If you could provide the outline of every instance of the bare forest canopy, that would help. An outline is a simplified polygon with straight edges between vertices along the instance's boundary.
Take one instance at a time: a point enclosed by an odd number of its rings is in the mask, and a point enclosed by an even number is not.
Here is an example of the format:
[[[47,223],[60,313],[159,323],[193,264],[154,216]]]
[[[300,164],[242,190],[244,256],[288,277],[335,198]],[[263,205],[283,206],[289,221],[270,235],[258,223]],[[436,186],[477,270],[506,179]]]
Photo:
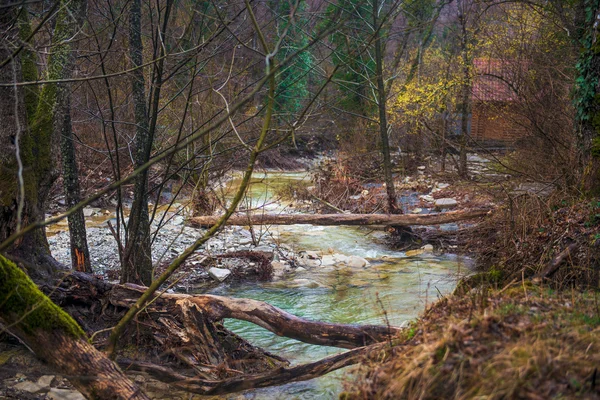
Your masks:
[[[171,0],[117,2],[74,0],[25,1],[0,0],[0,315],[0,333],[9,332],[61,373],[72,377],[71,384],[88,398],[148,398],[122,371],[141,370],[177,389],[200,394],[225,393],[313,378],[385,351],[400,329],[390,326],[351,326],[304,320],[264,303],[206,296],[164,295],[176,272],[226,225],[270,224],[435,225],[489,215],[489,206],[428,215],[403,215],[400,192],[405,175],[417,172],[418,161],[441,154],[441,171],[463,181],[474,177],[468,167],[468,152],[505,149],[508,154],[494,165],[500,173],[539,182],[582,196],[600,194],[599,0],[551,1],[417,0],[349,0],[231,1]],[[323,168],[313,182],[317,190],[338,190],[347,199],[369,194],[359,185],[376,182],[381,192],[374,214],[299,215],[237,215],[256,168],[298,168],[305,161],[327,152],[338,155],[340,168]],[[222,326],[224,317],[251,321],[278,334],[318,344],[337,346],[353,350],[309,364],[289,368],[285,359],[254,347]],[[93,276],[84,209],[91,206],[115,211],[108,225],[118,253],[120,284],[109,284]],[[153,262],[154,243],[168,210],[184,197],[191,200],[195,214],[190,223],[207,229],[159,269]],[[68,224],[72,275],[65,277],[67,267],[52,257],[45,228],[65,219]],[[233,171],[243,171],[234,195],[224,196],[223,183]],[[126,351],[137,331],[146,353],[133,360]],[[330,198],[319,199],[312,197],[338,212]]]

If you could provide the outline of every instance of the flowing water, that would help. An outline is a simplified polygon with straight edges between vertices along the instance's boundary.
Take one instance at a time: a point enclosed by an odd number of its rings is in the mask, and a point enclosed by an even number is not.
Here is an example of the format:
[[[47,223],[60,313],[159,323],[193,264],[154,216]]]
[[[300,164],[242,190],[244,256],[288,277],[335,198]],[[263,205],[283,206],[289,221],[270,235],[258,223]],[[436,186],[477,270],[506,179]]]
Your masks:
[[[383,244],[383,232],[354,227],[291,225],[293,226],[270,227],[268,233],[279,242],[289,246],[296,250],[311,250],[361,256],[369,260],[371,265],[365,268],[349,268],[319,267],[293,274],[282,280],[268,283],[249,283],[218,288],[210,293],[256,299],[270,303],[291,313],[308,319],[340,323],[363,324],[388,324],[400,326],[417,317],[427,304],[452,291],[459,276],[469,272],[471,261],[451,254],[408,257],[404,253],[391,250]],[[307,344],[291,339],[279,337],[253,324],[235,320],[228,320],[224,323],[230,329],[254,344],[286,358],[295,364],[313,361],[344,350]],[[343,389],[343,381],[348,378],[344,369],[310,381],[294,383],[278,387],[255,390],[226,398],[275,399],[335,399]],[[290,182],[308,180],[306,173],[258,173],[249,191],[248,208],[265,204],[269,212],[285,211],[286,203],[273,198],[277,190]]]

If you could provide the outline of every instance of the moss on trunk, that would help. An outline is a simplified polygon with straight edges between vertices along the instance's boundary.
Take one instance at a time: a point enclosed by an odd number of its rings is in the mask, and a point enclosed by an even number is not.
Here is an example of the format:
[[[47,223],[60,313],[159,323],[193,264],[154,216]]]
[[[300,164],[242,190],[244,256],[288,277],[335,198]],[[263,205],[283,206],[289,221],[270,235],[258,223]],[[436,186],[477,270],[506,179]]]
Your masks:
[[[72,317],[55,304],[39,290],[30,278],[11,261],[0,255],[0,318],[9,325],[13,325],[26,334],[32,335],[41,330],[51,332],[55,330],[59,330],[74,338],[82,338],[86,335]]]

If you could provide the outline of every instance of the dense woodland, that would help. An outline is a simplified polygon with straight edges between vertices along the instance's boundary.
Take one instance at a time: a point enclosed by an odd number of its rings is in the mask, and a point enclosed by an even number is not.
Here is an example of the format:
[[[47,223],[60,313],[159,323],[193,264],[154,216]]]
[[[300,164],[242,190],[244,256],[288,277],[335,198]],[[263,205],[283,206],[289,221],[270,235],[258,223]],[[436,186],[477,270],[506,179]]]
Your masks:
[[[20,366],[11,358],[15,348],[26,348],[45,366],[64,378],[69,392],[96,399],[190,398],[194,395],[220,395],[315,378],[350,365],[357,365],[341,397],[350,399],[401,398],[599,398],[600,310],[600,41],[600,0],[422,0],[158,1],[0,0],[0,395],[9,398],[51,398],[51,390],[21,390],[8,383]],[[453,293],[442,296],[406,327],[331,323],[293,315],[266,302],[210,294],[201,289],[190,295],[177,289],[197,265],[199,275],[233,257],[256,270],[231,275],[239,281],[270,281],[279,277],[279,268],[308,270],[325,265],[326,254],[280,257],[260,250],[257,227],[301,223],[319,225],[358,225],[385,229],[386,244],[408,257],[433,251],[466,254],[477,266],[462,277]],[[350,350],[293,367],[285,358],[255,346],[223,326],[224,318],[248,321],[279,335],[314,344]],[[277,194],[295,206],[276,215],[253,207],[248,198],[255,171],[310,171],[309,184],[281,186]],[[91,209],[111,215],[101,222],[118,266],[110,270],[99,264],[90,235]],[[181,248],[159,257],[158,238],[181,214],[195,236]],[[232,248],[222,254],[205,252],[229,225],[249,226],[253,248]],[[69,260],[57,258],[49,233],[66,220]],[[161,397],[148,391],[147,380],[164,383]],[[341,262],[365,268],[370,262],[354,255]],[[485,158],[486,172],[472,168],[479,158]],[[457,230],[445,231],[439,225],[458,222]],[[223,281],[210,272],[212,287]],[[412,195],[421,203],[406,205]]]

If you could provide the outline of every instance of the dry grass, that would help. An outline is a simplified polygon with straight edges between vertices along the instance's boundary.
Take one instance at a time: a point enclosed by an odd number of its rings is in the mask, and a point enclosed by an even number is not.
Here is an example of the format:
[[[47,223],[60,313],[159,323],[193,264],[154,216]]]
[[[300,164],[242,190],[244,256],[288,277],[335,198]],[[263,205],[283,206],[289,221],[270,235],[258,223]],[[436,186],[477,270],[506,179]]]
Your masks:
[[[600,363],[600,313],[598,293],[555,292],[550,288],[519,283],[503,290],[479,289],[468,294],[442,300],[426,311],[423,317],[406,330],[397,347],[387,355],[386,361],[366,361],[357,373],[359,377],[341,398],[350,399],[501,399],[600,398],[600,376],[597,376]]]

